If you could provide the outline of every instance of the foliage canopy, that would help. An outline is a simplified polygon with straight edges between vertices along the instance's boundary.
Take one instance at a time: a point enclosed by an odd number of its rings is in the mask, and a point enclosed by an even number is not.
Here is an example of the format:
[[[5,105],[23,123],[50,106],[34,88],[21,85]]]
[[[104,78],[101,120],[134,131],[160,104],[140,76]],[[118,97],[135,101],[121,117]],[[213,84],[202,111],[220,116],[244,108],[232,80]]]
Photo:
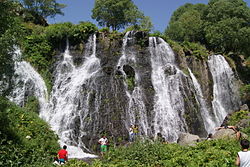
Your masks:
[[[63,4],[57,3],[56,0],[20,0],[20,1],[24,8],[26,8],[29,12],[40,15],[41,16],[45,18],[50,17],[55,17],[56,13],[57,14],[63,15],[62,9],[66,6]]]
[[[175,11],[172,16],[168,27],[165,32],[171,39],[183,42],[183,41],[198,42],[206,45],[209,49],[226,53],[231,52],[242,54],[249,56],[250,51],[248,46],[250,45],[250,9],[247,5],[243,0],[210,0],[208,5],[200,4],[186,4],[182,6]]]
[[[135,25],[138,21],[139,19],[143,17],[143,15],[138,9],[136,5],[130,0],[96,0],[95,3],[94,7],[92,11],[92,18],[96,20],[100,26],[105,26],[110,28],[110,27],[114,30],[118,30],[128,25]]]

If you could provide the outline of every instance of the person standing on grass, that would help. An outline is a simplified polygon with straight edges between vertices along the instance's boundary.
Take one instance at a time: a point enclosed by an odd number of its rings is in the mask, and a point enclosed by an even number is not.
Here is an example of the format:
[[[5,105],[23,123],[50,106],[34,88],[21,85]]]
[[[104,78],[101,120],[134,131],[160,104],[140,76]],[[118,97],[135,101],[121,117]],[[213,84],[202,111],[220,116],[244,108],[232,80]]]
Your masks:
[[[67,147],[65,144],[63,147],[63,149],[59,150],[58,155],[58,159],[60,164],[64,164],[68,159],[68,152],[66,151]]]
[[[107,152],[108,139],[107,139],[105,135],[103,135],[102,138],[100,138],[98,142],[101,146],[101,155],[104,156],[105,152]]]
[[[250,167],[250,151],[248,151],[249,147],[249,141],[245,139],[244,139],[240,142],[242,149],[242,151],[238,152],[237,159],[236,158],[236,163],[234,163],[238,166],[243,167]]]

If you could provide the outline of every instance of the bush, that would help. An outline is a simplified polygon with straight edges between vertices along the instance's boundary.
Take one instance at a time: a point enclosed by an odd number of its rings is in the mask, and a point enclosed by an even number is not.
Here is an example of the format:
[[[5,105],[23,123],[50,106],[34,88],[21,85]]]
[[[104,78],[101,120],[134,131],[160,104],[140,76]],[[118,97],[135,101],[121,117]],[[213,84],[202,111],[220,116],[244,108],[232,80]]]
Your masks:
[[[246,101],[250,101],[250,84],[246,84],[248,85],[245,85],[240,88],[240,92],[242,99],[244,99]]]
[[[34,96],[29,96],[27,102],[26,102],[24,107],[25,111],[30,112],[34,112],[38,114],[39,114],[39,103],[38,99]]]
[[[226,140],[213,140],[199,143],[194,147],[184,147],[177,144],[167,144],[147,142],[141,142],[133,144],[127,147],[123,147],[110,150],[103,161],[99,162],[99,166],[162,166],[199,166],[233,166],[236,158],[237,152],[240,148],[239,144],[234,140],[224,141]]]
[[[5,98],[0,97],[0,106],[1,110],[0,115],[0,142],[1,146],[0,161],[0,166],[9,166],[18,167],[23,166],[27,167],[42,166],[50,166],[52,163],[53,156],[55,156],[58,149],[59,149],[59,144],[57,143],[58,137],[50,130],[48,125],[44,121],[40,119],[36,113],[32,112],[27,112],[24,110],[9,102]]]
[[[250,118],[248,115],[249,113],[249,111],[246,111],[242,110],[237,112],[236,112],[231,115],[229,120],[228,125],[232,125],[235,126],[240,120]]]

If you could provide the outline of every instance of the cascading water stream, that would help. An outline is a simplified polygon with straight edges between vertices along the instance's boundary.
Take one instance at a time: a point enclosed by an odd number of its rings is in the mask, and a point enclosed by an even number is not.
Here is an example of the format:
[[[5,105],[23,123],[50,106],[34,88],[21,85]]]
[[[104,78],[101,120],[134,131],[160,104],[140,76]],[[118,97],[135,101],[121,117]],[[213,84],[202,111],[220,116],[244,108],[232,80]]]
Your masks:
[[[39,103],[40,111],[42,112],[47,110],[48,95],[47,88],[44,81],[40,75],[28,62],[24,61],[17,61],[21,59],[21,53],[20,49],[16,49],[13,59],[15,62],[14,70],[14,74],[13,78],[14,82],[13,88],[8,98],[15,103],[20,106],[24,106],[25,100],[27,100],[27,96],[31,96],[30,95],[34,96],[38,99]]]
[[[50,111],[45,112],[42,114],[45,118],[50,124],[52,128],[59,136],[61,145],[65,144],[68,145],[69,158],[82,158],[87,156],[91,158],[90,154],[86,155],[81,149],[82,148],[88,149],[84,145],[81,138],[83,132],[76,132],[81,134],[76,136],[74,127],[80,127],[79,130],[81,130],[84,125],[83,121],[89,112],[89,92],[84,98],[84,102],[80,101],[82,94],[81,90],[84,85],[88,84],[89,80],[95,77],[101,69],[100,64],[100,60],[96,56],[96,36],[94,35],[90,37],[86,47],[85,54],[85,60],[81,66],[77,67],[73,64],[73,57],[69,54],[68,45],[63,56],[63,61],[58,64],[56,68],[55,80],[51,95],[50,107]],[[76,118],[80,118],[78,124],[81,124],[76,126],[75,120]],[[79,103],[83,105],[83,107],[79,107]]]
[[[208,134],[211,133],[213,133],[215,128],[218,124],[217,120],[214,120],[210,114],[205,101],[203,95],[200,85],[198,82],[198,81],[190,69],[188,68],[191,78],[193,82],[193,83],[197,96],[196,95],[198,102],[199,100],[200,105],[200,109],[201,115],[204,121],[205,128]]]
[[[180,87],[184,87],[180,79],[185,75],[175,66],[175,59],[173,51],[170,47],[163,39],[154,37],[150,37],[149,41],[149,45],[151,56],[152,72],[152,76],[151,76],[154,89],[155,89],[154,112],[155,114],[153,122],[154,128],[154,132],[155,136],[160,133],[169,141],[174,142],[172,141],[177,141],[179,132],[186,132],[186,124],[183,118],[183,113],[185,109],[184,106],[184,101]],[[168,71],[166,75],[166,70]]]
[[[235,77],[233,72],[229,65],[223,56],[219,55],[213,55],[209,57],[208,63],[210,71],[212,75],[213,81],[213,100],[212,102],[213,110],[215,117],[219,124],[217,126],[222,123],[225,117],[230,113],[239,109],[240,103],[239,95]]]
[[[129,100],[128,105],[127,113],[127,117],[128,121],[126,122],[127,124],[127,130],[131,124],[135,124],[139,126],[140,130],[140,133],[147,136],[149,127],[147,119],[146,110],[145,103],[144,105],[143,98],[143,93],[141,88],[139,84],[140,76],[139,74],[136,70],[135,73],[134,79],[135,85],[132,91],[133,92],[129,91],[128,85],[126,81],[129,78],[124,70],[124,65],[131,64],[136,64],[135,52],[126,50],[128,41],[133,40],[133,37],[129,37],[132,36],[132,32],[127,32],[124,37],[123,40],[122,55],[119,60],[117,66],[118,70],[121,71],[122,74],[125,79],[124,81],[124,85],[126,89],[126,94]]]

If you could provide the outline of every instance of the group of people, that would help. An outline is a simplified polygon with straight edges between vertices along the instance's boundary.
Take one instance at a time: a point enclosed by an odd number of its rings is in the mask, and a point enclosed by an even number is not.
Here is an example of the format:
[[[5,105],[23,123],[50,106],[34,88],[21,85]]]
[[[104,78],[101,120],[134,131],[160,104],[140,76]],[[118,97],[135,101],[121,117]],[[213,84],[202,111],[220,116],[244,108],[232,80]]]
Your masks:
[[[241,134],[240,129],[236,126],[231,126],[223,125],[219,127],[214,128],[216,129],[214,130],[227,129],[231,129],[235,132],[236,136],[236,139],[239,140],[241,139]],[[208,134],[211,136],[212,138],[212,134]]]
[[[238,127],[236,126],[226,126],[225,125],[215,128],[215,130],[226,129],[231,129],[235,132],[236,136],[236,139],[240,141],[240,146],[241,144],[242,151],[238,152],[237,155],[236,161],[235,164],[236,166],[245,167],[250,167],[250,151],[248,151],[250,144],[250,142],[246,139],[245,139],[240,140],[240,139],[241,139],[241,133]],[[211,133],[209,134],[207,139],[210,140],[212,139],[212,135]]]
[[[137,125],[131,125],[129,129],[129,142],[134,142],[135,141],[137,136],[138,136],[139,129]]]
[[[240,142],[242,149],[242,151],[238,152],[235,164],[238,166],[243,167],[250,167],[250,151],[248,151],[250,144],[250,143],[248,140],[244,139],[240,141]],[[67,147],[65,144],[62,149],[58,151],[57,156],[54,163],[59,165],[63,164],[68,160],[68,156]],[[107,151],[107,147],[109,142],[106,136],[104,134],[98,141],[98,142],[101,146],[101,155],[103,156]],[[131,142],[135,141],[136,137],[138,134],[138,126],[134,125],[131,125],[129,131],[129,141]],[[231,129],[235,131],[236,135],[236,139],[240,140],[241,135],[238,127],[232,126],[220,126],[222,127],[217,127],[216,130],[225,129]],[[212,134],[209,134],[207,140],[213,139],[212,138]],[[162,136],[157,134],[157,137],[161,139]]]

